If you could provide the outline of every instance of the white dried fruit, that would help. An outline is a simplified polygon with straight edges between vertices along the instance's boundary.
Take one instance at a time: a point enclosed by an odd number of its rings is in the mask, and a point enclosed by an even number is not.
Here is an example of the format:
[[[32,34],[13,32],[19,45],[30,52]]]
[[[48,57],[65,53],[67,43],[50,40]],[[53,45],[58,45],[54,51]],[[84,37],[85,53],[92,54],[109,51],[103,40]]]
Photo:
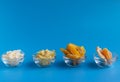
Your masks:
[[[3,63],[11,66],[17,66],[20,62],[24,61],[22,60],[24,57],[24,52],[23,54],[21,50],[12,50],[14,51],[9,51],[2,55],[2,57]]]

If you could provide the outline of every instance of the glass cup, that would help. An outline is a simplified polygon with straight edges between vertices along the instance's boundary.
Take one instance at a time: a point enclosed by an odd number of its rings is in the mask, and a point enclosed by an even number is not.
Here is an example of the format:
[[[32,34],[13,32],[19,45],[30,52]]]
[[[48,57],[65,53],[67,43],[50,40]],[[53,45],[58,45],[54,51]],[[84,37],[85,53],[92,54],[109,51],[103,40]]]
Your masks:
[[[8,58],[0,57],[2,58],[2,62],[6,65],[4,66],[11,67],[16,67],[22,64],[24,60],[24,56],[20,56],[22,57],[10,59]],[[22,51],[19,53],[24,54]]]
[[[67,65],[70,67],[76,67],[80,65],[81,63],[85,62],[85,57],[80,59],[71,59],[65,56],[63,56],[64,61],[66,64]]]
[[[110,60],[106,60],[99,57],[98,54],[95,54],[94,56],[94,60],[96,64],[100,67],[110,67],[113,63],[117,61],[118,57],[117,55],[113,55],[112,59]]]
[[[47,67],[51,65],[55,62],[55,57],[52,59],[44,59],[36,58],[36,55],[33,55],[33,60],[35,64],[39,67]]]

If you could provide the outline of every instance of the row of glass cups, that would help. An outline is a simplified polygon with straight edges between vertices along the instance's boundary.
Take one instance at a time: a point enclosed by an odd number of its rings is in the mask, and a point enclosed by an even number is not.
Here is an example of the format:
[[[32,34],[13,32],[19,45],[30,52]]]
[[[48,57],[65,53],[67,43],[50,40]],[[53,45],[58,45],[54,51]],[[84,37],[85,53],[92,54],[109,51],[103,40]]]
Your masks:
[[[3,54],[1,58],[2,58],[2,62],[6,65],[4,66],[10,67],[14,67],[19,66],[22,62],[23,64],[24,58],[24,54],[22,50],[12,50],[14,51],[9,51],[4,54]],[[51,65],[55,62],[56,56],[55,54],[57,53],[54,53],[54,57],[52,58],[39,58],[35,57],[38,55],[38,51],[37,54],[36,52],[34,56],[33,54],[33,60],[35,64],[39,67],[47,67]],[[109,67],[117,60],[118,56],[117,55],[113,55],[112,59],[108,61],[106,61],[101,58],[96,54],[95,54],[93,58],[94,58],[94,60],[97,65],[97,66],[102,67]],[[85,62],[86,58],[86,56],[83,57],[85,58],[77,59],[71,59],[65,56],[63,56],[64,61],[67,66],[72,67],[76,67],[80,65],[81,63]]]

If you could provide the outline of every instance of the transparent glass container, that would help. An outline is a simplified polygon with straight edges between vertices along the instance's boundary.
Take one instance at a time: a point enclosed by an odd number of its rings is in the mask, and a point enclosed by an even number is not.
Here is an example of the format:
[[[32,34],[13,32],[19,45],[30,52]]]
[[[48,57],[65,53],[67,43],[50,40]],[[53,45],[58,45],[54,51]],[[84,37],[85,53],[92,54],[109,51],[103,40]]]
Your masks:
[[[10,67],[16,67],[22,64],[24,60],[24,56],[21,57],[12,59],[4,58],[5,57],[1,57],[2,61],[5,65],[5,66]],[[23,52],[20,53],[23,54]]]
[[[98,54],[95,54],[94,56],[94,60],[96,64],[100,67],[109,67],[113,65],[113,63],[117,61],[118,57],[117,55],[113,55],[112,59],[110,60],[106,60],[99,57]]]
[[[53,64],[54,63],[56,58],[55,57],[52,59],[44,59],[36,58],[36,55],[33,55],[33,60],[35,64],[39,67],[47,67]]]
[[[76,67],[80,65],[81,63],[85,62],[85,57],[80,59],[71,59],[65,56],[63,56],[64,61],[66,64],[67,65],[70,67]]]

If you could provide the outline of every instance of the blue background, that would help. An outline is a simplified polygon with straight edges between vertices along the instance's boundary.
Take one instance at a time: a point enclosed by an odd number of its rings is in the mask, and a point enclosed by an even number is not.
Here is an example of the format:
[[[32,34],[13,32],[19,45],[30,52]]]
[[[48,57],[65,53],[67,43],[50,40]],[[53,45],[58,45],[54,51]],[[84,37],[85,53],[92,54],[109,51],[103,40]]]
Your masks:
[[[120,0],[0,0],[0,53],[1,55],[8,50],[21,49],[25,52],[25,60],[23,64],[19,67],[15,68],[6,68],[0,61],[0,81],[5,82],[28,82],[26,81],[33,82],[41,82],[39,81],[50,82],[86,82],[90,81],[91,82],[120,82],[120,66],[118,61],[110,68],[101,69],[97,67],[93,60],[93,55],[95,52],[96,46],[106,47],[110,49],[113,53],[120,54],[120,17]],[[80,65],[80,67],[74,68],[70,68],[65,65],[62,57],[63,53],[58,48],[65,47],[69,42],[79,45],[84,45],[87,51],[87,58],[85,63]],[[33,63],[32,56],[35,52],[42,49],[51,49],[49,50],[55,49],[57,54],[57,58],[55,64],[47,68],[39,68]]]

